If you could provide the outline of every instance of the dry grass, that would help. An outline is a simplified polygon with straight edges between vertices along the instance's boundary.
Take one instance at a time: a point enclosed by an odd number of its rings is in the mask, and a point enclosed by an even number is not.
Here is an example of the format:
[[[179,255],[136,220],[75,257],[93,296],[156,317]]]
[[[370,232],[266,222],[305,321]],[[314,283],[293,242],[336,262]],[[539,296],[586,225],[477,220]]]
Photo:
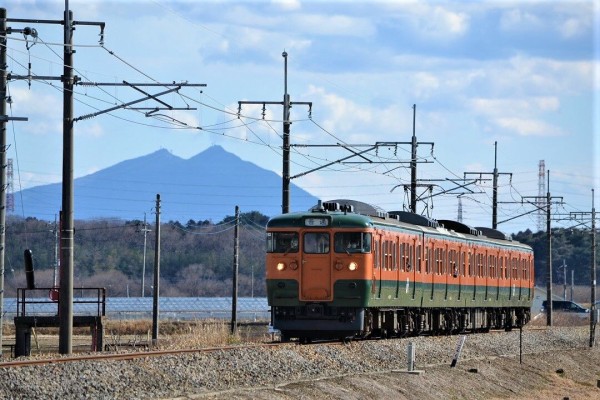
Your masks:
[[[190,321],[163,321],[159,322],[158,348],[163,349],[202,348],[236,344],[268,341],[267,328],[267,323],[239,323],[236,332],[232,335],[230,321],[220,320],[192,320]],[[150,346],[152,335],[152,320],[123,320],[121,321],[108,321],[105,327],[105,344],[114,344],[115,346],[134,345]]]
[[[590,314],[576,313],[576,314],[565,312],[561,312],[555,311],[552,315],[552,325],[565,327],[566,326],[589,326],[590,322]],[[530,326],[539,327],[546,326],[547,322],[547,318],[545,313],[540,313],[536,315],[532,315],[532,321],[526,326]]]
[[[248,343],[267,342],[273,339],[267,334],[267,322],[257,323],[240,323],[235,334],[231,333],[230,321],[221,320],[162,321],[160,321],[158,340],[156,346],[152,346],[152,320],[109,320],[105,322],[103,343],[105,350],[114,351],[123,351],[155,349],[163,350],[170,349],[191,349],[224,346]],[[38,355],[58,353],[59,339],[59,328],[38,328],[32,331],[31,344],[32,355]],[[73,328],[73,352],[78,353],[91,351],[92,339],[89,328]],[[14,325],[6,323],[3,332],[3,344],[12,346],[15,342]],[[10,347],[3,347],[3,353],[4,357],[10,357]]]

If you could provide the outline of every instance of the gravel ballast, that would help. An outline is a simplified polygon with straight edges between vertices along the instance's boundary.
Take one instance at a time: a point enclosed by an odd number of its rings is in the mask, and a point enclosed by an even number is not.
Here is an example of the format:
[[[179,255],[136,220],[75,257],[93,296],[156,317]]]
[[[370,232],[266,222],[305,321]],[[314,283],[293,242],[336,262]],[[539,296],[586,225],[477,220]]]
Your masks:
[[[542,330],[524,329],[522,335],[523,364],[519,363],[520,331],[467,335],[457,367],[450,367],[460,336],[426,337],[352,342],[344,345],[300,345],[293,343],[275,347],[234,348],[226,350],[140,358],[129,361],[82,361],[25,367],[0,368],[0,399],[148,399],[193,398],[359,398],[367,394],[380,399],[387,390],[397,398],[437,398],[455,393],[455,398],[510,398],[511,392],[515,397],[526,398],[518,389],[532,387],[539,393],[545,391],[544,381],[551,387],[556,379],[565,379],[564,384],[580,384],[600,399],[600,391],[594,379],[600,380],[600,354],[597,347],[589,349],[589,327],[556,327]],[[547,377],[541,375],[541,383],[527,382],[529,373],[543,375],[545,370],[534,371],[561,354],[575,361],[556,361],[561,367],[548,363],[546,370],[563,369],[562,374],[555,371]],[[486,397],[479,397],[480,380],[485,380],[488,373],[493,375],[496,395],[488,393]],[[415,368],[423,374],[406,374],[408,343],[415,346]],[[587,364],[596,365],[596,370],[588,371]],[[421,385],[424,391],[417,396],[419,387],[410,385]],[[577,357],[582,358],[582,365],[577,366]],[[583,368],[578,372],[573,372],[575,368]],[[517,385],[516,380],[526,380]],[[454,381],[445,383],[446,378]]]

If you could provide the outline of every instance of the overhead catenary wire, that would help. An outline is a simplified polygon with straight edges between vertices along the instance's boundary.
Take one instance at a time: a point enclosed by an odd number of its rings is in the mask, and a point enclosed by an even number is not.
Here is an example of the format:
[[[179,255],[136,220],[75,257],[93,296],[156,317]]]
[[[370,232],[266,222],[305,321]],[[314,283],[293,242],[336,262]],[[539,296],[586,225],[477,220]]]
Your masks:
[[[262,139],[259,132],[249,127],[250,122],[245,121],[241,125],[233,126],[235,125],[228,126],[227,123],[216,124],[211,128],[221,127],[223,130],[215,129],[209,129],[205,126],[192,126],[188,124],[182,125],[172,119],[162,120],[167,126],[142,123],[115,115],[110,115],[114,118],[118,118],[124,121],[143,126],[170,130],[201,129],[205,132],[247,142],[253,144],[267,147],[275,152],[280,151],[280,147],[273,145]],[[374,167],[369,169],[356,166],[344,166],[342,169],[331,168],[330,171],[343,172],[362,171],[377,174],[383,174]],[[256,140],[247,137],[242,138],[226,133],[226,131],[232,131],[241,128],[246,128],[253,134]],[[325,158],[317,157],[313,155],[297,152],[296,154],[300,155],[309,162],[317,163],[322,160],[326,160]],[[224,112],[234,115],[234,113],[223,108],[219,109],[214,107],[215,111]],[[140,73],[145,74],[142,70],[129,63],[132,68]],[[400,180],[401,171],[392,178]],[[244,118],[254,119],[257,123],[259,118],[244,116]],[[267,122],[280,122],[281,120],[274,119]],[[160,122],[161,117],[157,116],[154,118]],[[315,121],[310,119],[317,126],[322,127]],[[441,162],[440,165],[450,172]],[[104,50],[109,51],[106,47],[102,46]],[[303,166],[299,163],[294,164],[298,166]],[[335,134],[331,135],[335,138]],[[91,105],[87,104],[86,105],[91,107]],[[207,104],[206,107],[211,107]]]

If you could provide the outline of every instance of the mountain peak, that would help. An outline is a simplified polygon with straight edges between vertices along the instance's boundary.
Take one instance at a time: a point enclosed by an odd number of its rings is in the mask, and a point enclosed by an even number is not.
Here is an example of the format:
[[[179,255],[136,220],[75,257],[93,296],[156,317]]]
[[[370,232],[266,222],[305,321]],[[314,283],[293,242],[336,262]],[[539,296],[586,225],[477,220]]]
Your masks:
[[[239,206],[242,212],[257,211],[268,216],[279,214],[281,209],[280,201],[281,179],[279,175],[242,159],[220,146],[214,145],[187,160],[179,157],[164,148],[140,157],[124,161],[86,176],[74,180],[75,218],[80,219],[105,218],[136,219],[153,208],[156,194],[162,194],[161,214],[164,221],[212,220],[219,221],[228,215],[233,215],[235,206]],[[61,200],[61,183],[24,189],[21,193],[25,215],[51,221],[60,208]],[[316,204],[317,198],[293,184],[290,187],[293,210],[305,210]]]

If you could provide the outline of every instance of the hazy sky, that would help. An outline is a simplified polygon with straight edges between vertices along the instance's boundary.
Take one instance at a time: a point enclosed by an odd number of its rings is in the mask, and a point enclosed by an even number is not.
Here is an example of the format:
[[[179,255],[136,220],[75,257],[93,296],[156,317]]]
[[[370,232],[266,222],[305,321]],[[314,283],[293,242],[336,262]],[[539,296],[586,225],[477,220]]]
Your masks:
[[[469,172],[494,172],[494,143],[498,142],[499,229],[509,232],[538,227],[537,213],[514,218],[535,208],[521,202],[524,197],[539,195],[539,160],[550,173],[550,194],[563,197],[564,205],[552,208],[557,213],[591,211],[593,187],[600,198],[599,102],[600,1],[396,1],[374,2],[334,1],[96,1],[68,1],[76,21],[106,22],[102,47],[97,26],[78,24],[74,33],[76,75],[86,82],[177,82],[206,83],[205,88],[186,88],[159,98],[170,106],[197,108],[189,111],[160,111],[147,118],[143,111],[121,109],[75,123],[75,173],[78,177],[163,148],[187,159],[216,144],[248,161],[282,174],[282,105],[267,105],[263,119],[261,106],[243,105],[238,118],[238,101],[282,102],[284,90],[284,50],[287,54],[287,89],[292,102],[312,102],[311,115],[306,105],[296,104],[291,110],[292,177],[364,150],[377,142],[399,142],[328,167],[293,179],[294,183],[322,199],[353,198],[395,211],[409,205],[403,186],[410,183],[410,142],[413,129],[413,104],[416,104],[416,135],[419,142],[419,195],[426,195],[430,184],[434,197],[417,208],[437,219],[456,219],[461,195],[463,222],[475,226],[491,226],[492,178],[447,195],[435,195]],[[62,86],[59,80],[9,81],[10,115],[30,120],[8,124],[9,157],[14,160],[15,190],[61,180],[62,157]],[[9,22],[9,28],[35,27],[38,40],[15,33],[8,36],[8,70],[14,75],[30,75],[61,76],[63,27],[56,24]],[[143,94],[129,87],[76,87],[75,118],[139,99]],[[65,1],[11,1],[7,7],[8,18],[62,20]],[[155,193],[148,193],[148,204],[141,205],[140,215],[151,207]],[[332,145],[340,142],[346,147],[300,147],[304,145]],[[164,106],[152,100],[135,107]],[[157,93],[165,89],[144,87],[147,93]],[[553,226],[571,226],[575,223],[564,221]]]

